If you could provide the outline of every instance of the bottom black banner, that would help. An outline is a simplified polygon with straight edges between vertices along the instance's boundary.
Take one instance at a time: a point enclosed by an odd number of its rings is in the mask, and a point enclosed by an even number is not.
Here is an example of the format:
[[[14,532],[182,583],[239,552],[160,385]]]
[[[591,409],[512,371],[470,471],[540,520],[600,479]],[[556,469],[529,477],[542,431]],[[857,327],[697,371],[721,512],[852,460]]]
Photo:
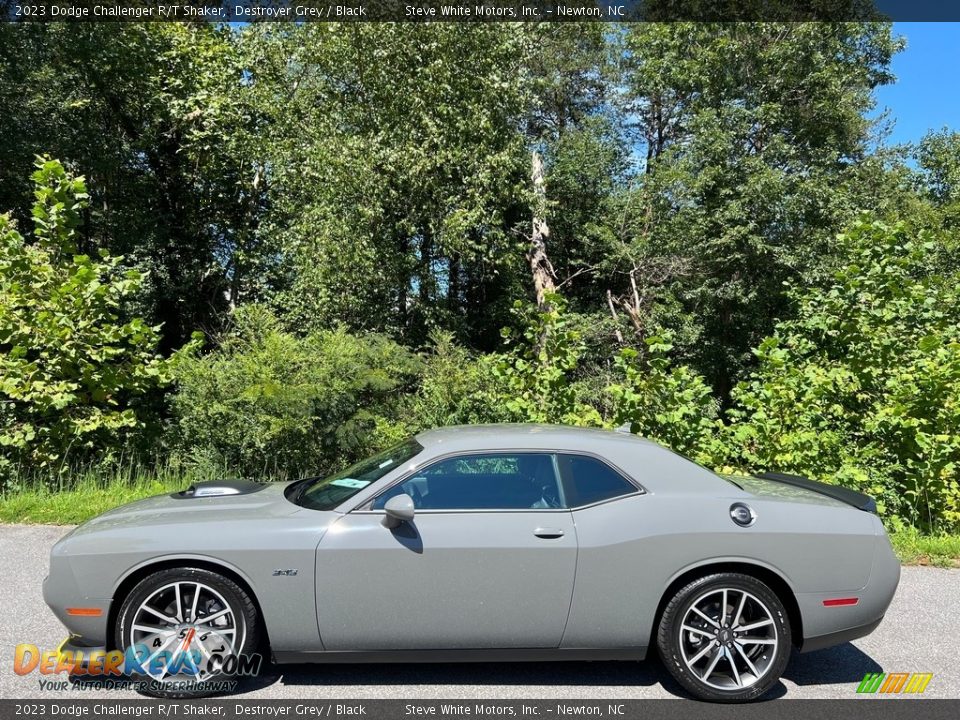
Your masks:
[[[954,720],[960,716],[960,700],[934,700],[874,697],[848,700],[790,700],[742,705],[720,705],[681,700],[443,700],[231,700],[227,699],[184,701],[143,699],[139,700],[0,700],[0,720],[25,717],[58,719],[128,717],[135,718],[327,718],[338,720],[350,718],[374,718],[388,720],[420,718],[524,718],[539,720],[546,718],[606,718],[610,720],[682,720],[708,718],[724,720],[831,720],[842,717],[846,720]]]

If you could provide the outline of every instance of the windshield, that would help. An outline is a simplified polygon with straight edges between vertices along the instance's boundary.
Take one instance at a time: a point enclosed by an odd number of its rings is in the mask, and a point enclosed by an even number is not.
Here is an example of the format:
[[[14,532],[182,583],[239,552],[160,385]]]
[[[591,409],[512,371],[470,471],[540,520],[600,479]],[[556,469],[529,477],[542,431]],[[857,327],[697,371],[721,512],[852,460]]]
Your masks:
[[[331,510],[386,474],[419,454],[424,449],[415,439],[411,438],[401,443],[356,464],[337,474],[324,478],[307,479],[292,486],[293,493],[288,496],[293,502],[307,508],[317,510]]]

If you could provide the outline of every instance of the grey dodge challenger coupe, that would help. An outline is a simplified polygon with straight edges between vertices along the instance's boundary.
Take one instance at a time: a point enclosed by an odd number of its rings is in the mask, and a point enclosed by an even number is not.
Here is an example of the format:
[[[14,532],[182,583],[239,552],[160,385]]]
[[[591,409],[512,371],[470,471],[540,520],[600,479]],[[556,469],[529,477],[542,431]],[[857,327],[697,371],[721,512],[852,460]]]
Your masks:
[[[43,598],[72,635],[61,649],[89,654],[96,649],[141,650],[133,675],[154,680],[154,694],[184,696],[206,693],[208,685],[184,681],[228,678],[239,664],[222,661],[268,652],[277,663],[523,660],[643,660],[655,645],[671,675],[695,697],[717,701],[748,701],[762,696],[782,676],[793,646],[809,652],[871,633],[881,621],[898,585],[900,567],[869,496],[785,474],[725,479],[658,445],[625,432],[532,425],[487,425],[429,430],[334,476],[273,485],[234,481],[198,483],[183,492],[141,500],[106,513],[78,527],[54,546]]]

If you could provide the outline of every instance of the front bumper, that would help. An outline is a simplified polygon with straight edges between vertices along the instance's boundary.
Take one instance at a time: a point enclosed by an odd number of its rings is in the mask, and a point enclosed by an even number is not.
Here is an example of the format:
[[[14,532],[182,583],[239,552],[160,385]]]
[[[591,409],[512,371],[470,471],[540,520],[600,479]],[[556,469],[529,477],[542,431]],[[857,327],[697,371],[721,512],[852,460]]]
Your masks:
[[[58,654],[63,655],[69,654],[78,659],[83,658],[84,664],[91,654],[108,652],[106,646],[102,645],[88,645],[84,638],[73,635],[71,635],[64,639],[58,648]]]
[[[70,676],[83,675],[96,671],[101,673],[107,651],[104,646],[89,646],[84,644],[83,638],[71,635],[66,638],[57,648],[58,664],[71,667]]]
[[[81,648],[105,646],[108,635],[108,621],[111,603],[111,598],[95,598],[83,597],[69,568],[67,567],[54,568],[52,563],[51,572],[43,581],[43,600],[72,636],[67,640]],[[70,614],[68,610],[80,607],[92,612],[99,610],[99,615],[80,615]]]

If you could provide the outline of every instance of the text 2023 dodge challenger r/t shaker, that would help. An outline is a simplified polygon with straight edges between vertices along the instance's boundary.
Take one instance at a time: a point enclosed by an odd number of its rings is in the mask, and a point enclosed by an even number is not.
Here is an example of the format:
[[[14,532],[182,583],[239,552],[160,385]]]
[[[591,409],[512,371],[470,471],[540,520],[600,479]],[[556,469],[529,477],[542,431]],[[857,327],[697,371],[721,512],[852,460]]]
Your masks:
[[[206,680],[229,677],[240,664],[223,661],[265,652],[277,662],[348,662],[611,659],[642,660],[656,647],[670,672],[695,698],[743,702],[760,697],[781,677],[794,645],[807,652],[869,634],[882,619],[898,585],[900,567],[870,498],[841,488],[784,475],[724,479],[653,443],[627,433],[535,425],[488,425],[426,431],[335,476],[281,484],[234,481],[202,483],[172,495],[149,498],[112,510],[80,526],[54,545],[44,599],[72,635],[61,651],[89,655],[118,649],[137,659],[129,673],[149,680],[154,693],[183,696],[208,693]]]

